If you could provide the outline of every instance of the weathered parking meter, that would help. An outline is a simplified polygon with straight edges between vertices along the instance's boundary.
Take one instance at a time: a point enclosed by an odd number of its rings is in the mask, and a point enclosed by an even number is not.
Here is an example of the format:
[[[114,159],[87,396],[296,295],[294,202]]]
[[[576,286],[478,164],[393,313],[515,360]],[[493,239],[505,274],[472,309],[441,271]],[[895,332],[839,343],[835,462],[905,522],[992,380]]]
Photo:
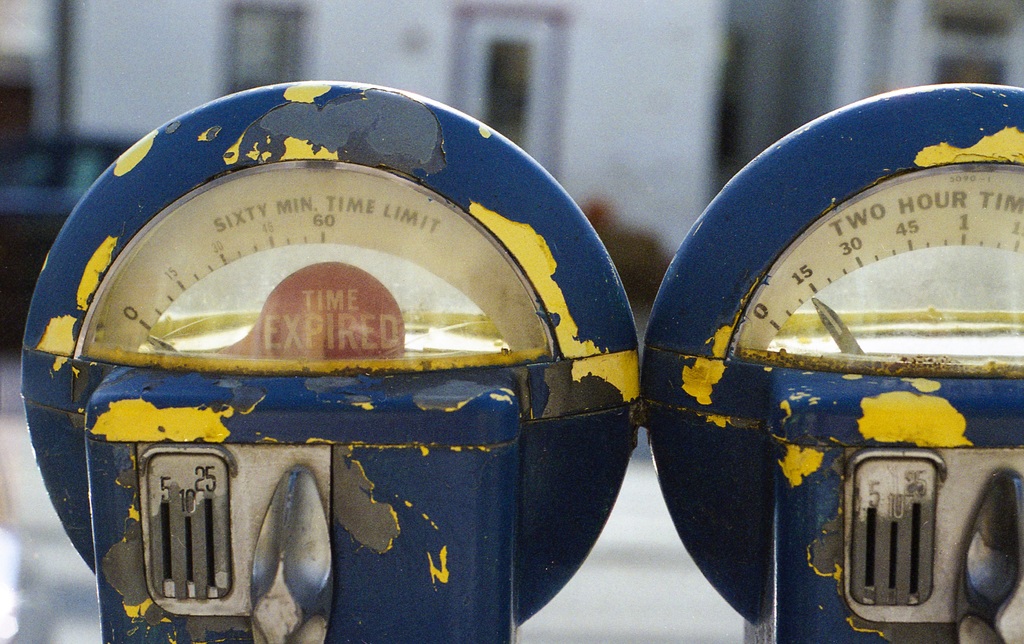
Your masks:
[[[989,86],[940,86],[889,94],[849,106],[809,124],[755,159],[723,189],[686,237],[662,285],[646,337],[642,383],[661,486],[678,531],[707,578],[748,622],[751,641],[828,642],[1024,641],[1024,379],[1024,90]]]
[[[564,585],[590,549],[611,509],[635,440],[629,411],[639,392],[635,331],[623,291],[601,243],[578,209],[552,178],[510,142],[480,123],[426,99],[384,88],[307,82],[252,90],[207,104],[144,137],[99,179],[68,220],[40,277],[25,338],[23,386],[32,439],[47,488],[72,542],[97,574],[105,641],[505,641]]]

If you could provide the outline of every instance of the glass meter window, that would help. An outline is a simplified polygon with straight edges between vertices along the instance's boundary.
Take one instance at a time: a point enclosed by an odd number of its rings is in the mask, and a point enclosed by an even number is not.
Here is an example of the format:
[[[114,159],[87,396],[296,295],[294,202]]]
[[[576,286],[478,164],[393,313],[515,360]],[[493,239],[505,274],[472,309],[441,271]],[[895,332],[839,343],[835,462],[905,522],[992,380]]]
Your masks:
[[[749,301],[734,347],[737,355],[759,361],[844,371],[871,371],[884,366],[971,374],[1024,366],[1024,167],[1004,165],[964,164],[921,170],[891,178],[830,210],[805,231],[775,263]]]
[[[218,370],[286,371],[321,367],[327,370],[353,364],[439,359],[454,360],[453,365],[516,362],[552,354],[552,342],[540,315],[538,300],[510,257],[477,222],[443,198],[404,178],[353,164],[296,163],[270,165],[231,173],[194,191],[160,213],[120,254],[100,287],[81,336],[79,354],[89,358],[137,365],[194,366],[208,362]]]

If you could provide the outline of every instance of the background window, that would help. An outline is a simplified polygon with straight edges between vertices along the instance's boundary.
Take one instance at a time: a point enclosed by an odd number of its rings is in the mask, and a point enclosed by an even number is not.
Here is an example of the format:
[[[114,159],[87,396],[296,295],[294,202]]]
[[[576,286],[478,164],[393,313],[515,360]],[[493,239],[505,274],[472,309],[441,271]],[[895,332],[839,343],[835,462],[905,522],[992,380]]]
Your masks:
[[[304,19],[302,10],[298,8],[261,5],[235,5],[231,12],[230,22],[228,90],[232,92],[282,82],[302,80],[302,53],[300,45],[303,41]]]
[[[450,102],[454,106],[478,118],[519,145],[554,175],[558,177],[561,139],[562,104],[568,30],[568,17],[559,10],[528,7],[465,5],[455,11],[454,64]]]
[[[988,0],[970,3],[952,3],[947,0],[938,0],[933,6],[939,38],[935,63],[935,82],[945,83],[956,82],[990,83],[998,84],[1007,82],[1006,58],[1013,49],[1009,40],[1013,30],[1013,23],[1018,19],[1019,7],[1004,0]]]
[[[485,121],[522,146],[530,93],[531,71],[531,47],[529,43],[509,40],[495,40],[490,46],[487,81]]]

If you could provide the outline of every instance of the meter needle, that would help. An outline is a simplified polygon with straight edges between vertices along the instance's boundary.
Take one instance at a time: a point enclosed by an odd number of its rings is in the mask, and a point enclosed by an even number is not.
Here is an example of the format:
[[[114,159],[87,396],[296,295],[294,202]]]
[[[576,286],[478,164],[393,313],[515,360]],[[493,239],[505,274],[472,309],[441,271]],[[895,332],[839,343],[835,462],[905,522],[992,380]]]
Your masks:
[[[817,298],[811,298],[812,302],[822,323],[839,347],[841,352],[858,355],[865,354],[849,329],[836,312]]]

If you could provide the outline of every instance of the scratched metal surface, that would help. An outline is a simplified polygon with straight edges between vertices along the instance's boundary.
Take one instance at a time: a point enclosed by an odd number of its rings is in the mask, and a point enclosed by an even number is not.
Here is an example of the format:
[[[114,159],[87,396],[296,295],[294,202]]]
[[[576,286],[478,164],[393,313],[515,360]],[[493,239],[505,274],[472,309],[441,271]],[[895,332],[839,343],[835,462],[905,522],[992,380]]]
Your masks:
[[[583,568],[553,601],[519,630],[521,644],[592,642],[698,642],[712,644],[742,641],[742,620],[721,600],[695,567],[676,536],[658,490],[655,473],[647,455],[638,455],[630,465],[621,495],[605,531]],[[20,644],[67,644],[100,641],[95,588],[92,575],[64,535],[35,468],[20,403],[17,355],[4,355],[0,357],[0,468],[14,479],[17,519],[24,544]]]

